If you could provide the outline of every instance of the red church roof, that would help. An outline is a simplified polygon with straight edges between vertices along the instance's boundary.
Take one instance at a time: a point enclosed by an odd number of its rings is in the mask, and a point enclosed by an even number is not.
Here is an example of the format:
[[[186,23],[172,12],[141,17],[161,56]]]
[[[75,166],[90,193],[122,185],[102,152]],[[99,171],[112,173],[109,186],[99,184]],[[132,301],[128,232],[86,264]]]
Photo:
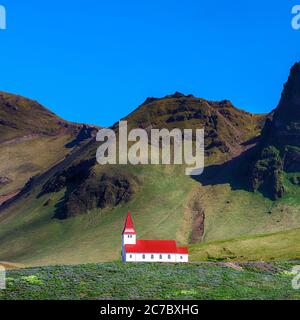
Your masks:
[[[128,253],[164,253],[175,254],[177,253],[188,254],[188,252],[187,248],[177,247],[176,242],[175,240],[137,240],[135,245],[128,245],[130,244],[125,245],[125,251]]]
[[[177,247],[177,253],[180,254],[188,254],[188,248],[184,247]]]
[[[131,214],[129,211],[126,219],[124,228],[123,233],[124,234],[134,234],[136,233],[134,227],[132,219]]]
[[[136,240],[136,244],[125,244],[125,251],[128,253],[151,253],[155,254],[159,253],[176,254],[188,254],[188,249],[184,247],[177,247],[176,240]],[[130,212],[128,212],[125,223],[124,227],[123,234],[136,234]]]

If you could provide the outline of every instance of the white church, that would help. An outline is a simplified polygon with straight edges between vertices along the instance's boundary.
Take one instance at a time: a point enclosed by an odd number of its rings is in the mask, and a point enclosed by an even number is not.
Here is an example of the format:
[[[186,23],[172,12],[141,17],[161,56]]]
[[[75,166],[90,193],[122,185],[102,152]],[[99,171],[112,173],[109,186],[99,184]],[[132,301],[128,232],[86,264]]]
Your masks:
[[[124,229],[122,235],[122,262],[163,262],[184,263],[188,262],[188,249],[185,247],[177,247],[176,240],[137,240],[132,218],[130,213],[128,213],[125,223]]]

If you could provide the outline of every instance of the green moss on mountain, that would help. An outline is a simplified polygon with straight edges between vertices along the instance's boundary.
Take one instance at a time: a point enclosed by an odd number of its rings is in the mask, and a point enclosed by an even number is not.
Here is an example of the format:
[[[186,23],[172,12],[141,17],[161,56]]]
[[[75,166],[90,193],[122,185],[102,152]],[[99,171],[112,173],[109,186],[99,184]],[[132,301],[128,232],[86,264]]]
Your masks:
[[[264,148],[260,155],[259,159],[254,165],[252,172],[252,189],[255,191],[259,190],[267,195],[271,197],[275,200],[283,196],[284,191],[283,180],[283,162],[281,158],[280,153],[273,145],[268,147]]]

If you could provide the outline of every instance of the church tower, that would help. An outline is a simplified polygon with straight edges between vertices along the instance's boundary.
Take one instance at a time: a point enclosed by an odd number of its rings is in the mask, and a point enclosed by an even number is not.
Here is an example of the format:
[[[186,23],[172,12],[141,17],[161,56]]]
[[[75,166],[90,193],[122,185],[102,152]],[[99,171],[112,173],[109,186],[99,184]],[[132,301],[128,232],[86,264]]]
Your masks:
[[[133,223],[132,219],[131,214],[132,213],[128,212],[124,227],[122,235],[122,260],[124,261],[126,260],[124,246],[127,245],[135,245],[136,243],[136,234]]]
[[[131,213],[129,212],[126,219],[125,224],[122,235],[122,245],[131,244],[135,245],[136,243],[136,234],[133,223],[131,215]]]

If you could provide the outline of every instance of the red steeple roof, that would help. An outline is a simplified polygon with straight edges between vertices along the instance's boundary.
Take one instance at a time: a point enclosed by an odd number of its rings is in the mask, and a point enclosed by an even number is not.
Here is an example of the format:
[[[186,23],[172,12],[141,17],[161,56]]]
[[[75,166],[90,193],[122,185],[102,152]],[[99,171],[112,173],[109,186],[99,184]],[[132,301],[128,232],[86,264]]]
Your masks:
[[[134,234],[136,233],[134,227],[132,219],[131,214],[132,213],[128,212],[124,227],[123,234]]]

